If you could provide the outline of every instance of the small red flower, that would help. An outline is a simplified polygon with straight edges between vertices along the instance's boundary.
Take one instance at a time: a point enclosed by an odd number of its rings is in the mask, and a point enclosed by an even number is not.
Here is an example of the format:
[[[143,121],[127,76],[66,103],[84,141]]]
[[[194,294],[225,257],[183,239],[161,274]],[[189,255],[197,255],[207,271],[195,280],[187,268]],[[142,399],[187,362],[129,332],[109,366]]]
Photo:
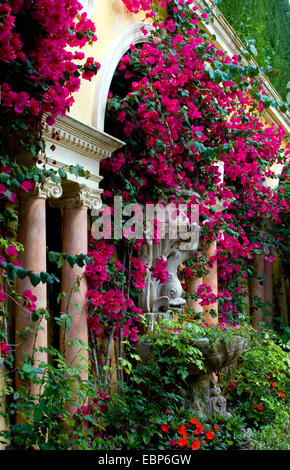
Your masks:
[[[170,425],[168,424],[162,424],[161,426],[161,430],[164,432],[168,431],[170,429]]]
[[[188,445],[188,441],[183,437],[181,438],[177,441],[177,442],[180,447],[184,447],[184,446]]]
[[[170,413],[171,412],[167,409],[168,410],[165,410],[164,414],[169,415]]]
[[[284,393],[280,391],[278,393],[281,397],[285,397],[286,396],[285,393]]]
[[[202,434],[201,433],[203,429],[203,425],[198,425],[200,426],[197,426],[196,430],[194,432],[195,436],[196,435]]]
[[[178,433],[183,436],[186,437],[189,435],[186,432],[186,426],[184,425],[180,425],[182,426],[178,426]]]
[[[265,410],[264,409],[263,405],[257,405],[257,409],[259,409],[261,411]]]
[[[214,424],[214,429],[217,433],[218,432],[221,430],[216,426]]]
[[[199,440],[195,440],[192,445],[192,447],[191,445],[192,450],[196,450],[200,449],[200,442]]]
[[[190,423],[193,424],[197,425],[195,426],[200,426],[198,421],[197,418],[192,418],[191,420],[190,418]]]
[[[10,348],[8,344],[6,343],[0,343],[0,353],[3,355],[9,355],[10,353]]]
[[[213,433],[210,431],[209,430],[206,434],[206,438],[209,440],[215,439],[214,438],[214,433]]]

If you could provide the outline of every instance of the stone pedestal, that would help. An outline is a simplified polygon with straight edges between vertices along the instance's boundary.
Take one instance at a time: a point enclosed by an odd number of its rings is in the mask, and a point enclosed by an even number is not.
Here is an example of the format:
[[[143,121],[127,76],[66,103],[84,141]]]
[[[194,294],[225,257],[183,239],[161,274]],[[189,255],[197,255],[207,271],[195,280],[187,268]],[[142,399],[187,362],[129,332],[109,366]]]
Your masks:
[[[176,376],[176,383],[179,395],[181,390],[181,396],[180,405],[188,408],[194,413],[198,413],[201,417],[205,418],[215,414],[230,416],[227,410],[225,397],[223,397],[221,390],[214,378],[214,373],[231,364],[244,352],[248,344],[248,339],[238,335],[227,340],[221,339],[217,339],[212,345],[208,338],[195,338],[193,335],[189,345],[200,350],[203,357],[203,369],[199,368],[194,361],[186,363],[186,367],[188,374],[185,381]],[[154,359],[154,353],[146,342],[139,342],[136,347],[138,353],[145,364]],[[170,342],[165,350],[168,357],[176,357],[179,353]],[[164,366],[163,375],[166,375],[166,365],[164,362]]]

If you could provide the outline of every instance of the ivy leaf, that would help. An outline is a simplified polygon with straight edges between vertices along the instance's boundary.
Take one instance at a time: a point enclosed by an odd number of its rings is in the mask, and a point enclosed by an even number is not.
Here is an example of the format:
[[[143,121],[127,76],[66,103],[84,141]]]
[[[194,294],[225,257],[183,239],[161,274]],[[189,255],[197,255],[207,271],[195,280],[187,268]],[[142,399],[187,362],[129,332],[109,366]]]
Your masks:
[[[60,177],[62,180],[66,180],[67,178],[66,172],[61,168],[59,168],[58,171],[58,173]]]
[[[34,274],[36,273],[31,273],[29,276],[31,284],[35,287],[39,284],[41,280],[40,275]]]
[[[250,51],[252,55],[257,56],[257,50],[255,46],[253,45],[255,44],[250,44],[249,47],[249,51]]]
[[[51,284],[53,283],[53,279],[51,275],[49,273],[45,272],[41,272],[40,274],[40,278],[43,283]]]

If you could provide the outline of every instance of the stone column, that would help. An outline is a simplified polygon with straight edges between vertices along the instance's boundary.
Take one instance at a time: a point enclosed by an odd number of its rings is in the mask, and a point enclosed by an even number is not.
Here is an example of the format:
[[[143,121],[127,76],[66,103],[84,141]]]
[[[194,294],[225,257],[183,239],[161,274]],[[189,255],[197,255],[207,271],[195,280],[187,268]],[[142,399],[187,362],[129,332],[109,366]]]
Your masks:
[[[194,277],[192,278],[187,280],[186,282],[187,292],[189,293],[193,293],[197,292],[198,288],[203,282],[203,281],[202,277],[198,278]],[[203,313],[203,307],[204,306],[200,305],[199,300],[194,300],[194,299],[189,302],[189,307],[193,308],[197,314],[199,314]]]
[[[251,282],[251,286],[252,308],[252,325],[257,331],[261,331],[260,322],[264,321],[264,316],[262,310],[257,305],[253,297],[259,297],[264,303],[264,285],[261,285],[262,279],[252,279]],[[253,265],[257,276],[261,277],[264,273],[264,261],[262,255],[254,254]]]
[[[211,287],[212,293],[217,296],[218,294],[218,277],[217,262],[215,259],[213,266],[210,270],[208,274],[203,278],[203,283]],[[218,306],[217,302],[212,303],[212,304],[204,306],[204,322],[217,324],[218,322]],[[206,251],[206,254],[209,259],[217,254],[217,241],[213,241]],[[216,312],[217,316],[213,318],[210,314],[210,310],[214,310]]]
[[[264,266],[265,279],[264,294],[264,301],[273,304],[273,265],[271,264],[267,264],[265,261]],[[265,319],[266,323],[272,323],[273,319],[273,307],[272,305],[267,307],[267,309],[269,313]]]
[[[18,241],[23,244],[24,250],[19,256],[19,260],[24,268],[38,274],[46,269],[46,197],[59,197],[62,191],[61,186],[47,181],[43,186],[38,185],[33,194],[21,194],[19,200],[19,220]],[[15,361],[16,371],[20,368],[27,355],[33,356],[35,368],[42,361],[47,362],[47,353],[38,350],[39,347],[47,347],[47,322],[44,317],[38,322],[33,322],[29,311],[21,306],[21,302],[17,302],[15,312]],[[35,287],[31,285],[30,281],[27,277],[23,279],[17,278],[16,283],[16,291],[21,295],[27,289],[31,290],[32,294],[37,297],[36,308],[46,309],[47,305],[47,293],[46,284],[40,283]],[[39,390],[37,385],[33,384],[27,384],[20,380],[18,373],[16,372],[16,387],[17,391],[23,385],[30,386],[30,392],[35,395]],[[26,331],[26,338],[21,333],[26,328],[31,328],[34,332]]]
[[[79,348],[75,343],[72,348],[68,348],[68,342],[77,338],[82,340],[87,346],[88,342],[87,319],[87,284],[84,275],[84,269],[76,265],[72,268],[66,261],[62,267],[61,286],[61,291],[67,295],[61,299],[61,312],[68,313],[72,318],[70,328],[62,327],[60,337],[60,350],[65,356],[68,365],[85,365],[88,358],[88,353],[83,347],[79,353]],[[62,248],[63,252],[72,256],[83,253],[86,254],[88,250],[87,219],[87,207],[78,207],[68,206],[63,208],[63,243]],[[87,374],[84,369],[80,374],[84,380],[87,378]],[[75,355],[80,354],[84,357],[84,361],[79,360]]]
[[[71,316],[71,325],[69,328],[65,322],[60,329],[60,350],[65,357],[68,366],[80,366],[80,377],[85,381],[88,377],[87,363],[88,361],[88,352],[86,348],[88,344],[87,313],[87,283],[84,274],[85,269],[75,265],[72,268],[66,260],[62,268],[61,279],[61,291],[66,295],[62,297],[60,308],[62,313],[66,313]],[[80,254],[86,254],[88,250],[88,221],[87,212],[88,208],[93,209],[97,209],[101,207],[100,190],[94,191],[84,187],[72,185],[72,189],[65,190],[65,197],[56,202],[52,202],[53,207],[57,205],[62,208],[63,223],[62,232],[62,251],[67,254],[73,256]],[[71,415],[76,411],[76,407],[67,403],[66,408]],[[84,343],[85,347],[79,346],[75,343],[76,339],[80,339]],[[73,346],[69,347],[69,341],[73,342]]]

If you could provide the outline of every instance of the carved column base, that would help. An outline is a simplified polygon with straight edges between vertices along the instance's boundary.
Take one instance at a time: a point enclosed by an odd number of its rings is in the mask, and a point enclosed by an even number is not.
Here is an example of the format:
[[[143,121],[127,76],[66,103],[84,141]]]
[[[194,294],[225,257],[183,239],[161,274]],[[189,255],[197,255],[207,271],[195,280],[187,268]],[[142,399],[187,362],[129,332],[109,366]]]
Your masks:
[[[188,383],[188,388],[183,390],[184,400],[182,404],[198,413],[200,416],[205,418],[215,414],[218,414],[223,416],[230,417],[231,415],[227,410],[226,401],[225,397],[222,396],[220,387],[219,387],[214,379],[213,373],[207,373],[207,374],[191,377],[192,381]]]

